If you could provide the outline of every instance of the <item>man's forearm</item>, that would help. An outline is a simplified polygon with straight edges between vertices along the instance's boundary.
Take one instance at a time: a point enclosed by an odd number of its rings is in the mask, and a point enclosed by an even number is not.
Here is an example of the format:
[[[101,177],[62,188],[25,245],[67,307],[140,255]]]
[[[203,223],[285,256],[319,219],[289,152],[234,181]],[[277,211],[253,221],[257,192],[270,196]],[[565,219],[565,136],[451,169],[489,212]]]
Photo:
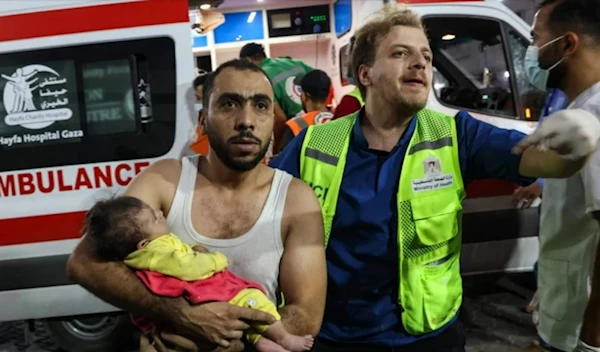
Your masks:
[[[172,316],[179,312],[186,303],[181,298],[172,298],[160,297],[152,294],[127,266],[120,262],[106,262],[98,261],[87,255],[83,256],[81,252],[87,252],[86,244],[82,243],[82,248],[78,248],[79,253],[75,252],[69,260],[67,273],[70,279],[74,281],[101,299],[115,306],[133,314],[146,316],[157,321],[168,322]]]
[[[547,151],[543,152],[539,151],[534,147],[529,147],[523,154],[519,167],[519,172],[522,176],[542,178],[564,178],[572,176],[580,170],[587,162],[588,158],[583,158],[575,160],[570,160],[563,158],[553,151]]]
[[[300,307],[294,304],[290,304],[283,307],[279,312],[282,317],[282,322],[288,331],[293,334],[300,335],[305,335],[309,334],[315,337],[318,333],[321,325],[316,323],[319,319],[313,318],[310,314]]]

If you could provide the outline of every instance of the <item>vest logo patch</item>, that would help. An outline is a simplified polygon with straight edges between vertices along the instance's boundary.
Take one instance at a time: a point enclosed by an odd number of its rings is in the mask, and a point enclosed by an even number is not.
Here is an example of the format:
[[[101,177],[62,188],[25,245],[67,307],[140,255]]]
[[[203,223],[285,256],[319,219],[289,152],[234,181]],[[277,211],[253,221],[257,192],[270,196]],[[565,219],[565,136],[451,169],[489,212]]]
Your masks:
[[[314,124],[316,125],[323,124],[330,121],[333,117],[334,116],[332,113],[328,112],[319,112],[314,118]]]
[[[423,161],[424,177],[420,179],[412,179],[412,186],[413,192],[421,192],[451,187],[454,183],[453,176],[452,174],[443,174],[440,159],[433,156],[434,155],[429,155],[429,157]]]
[[[431,155],[423,162],[425,178],[426,177],[433,177],[441,175],[442,172],[441,167],[441,163],[439,159],[434,157]]]

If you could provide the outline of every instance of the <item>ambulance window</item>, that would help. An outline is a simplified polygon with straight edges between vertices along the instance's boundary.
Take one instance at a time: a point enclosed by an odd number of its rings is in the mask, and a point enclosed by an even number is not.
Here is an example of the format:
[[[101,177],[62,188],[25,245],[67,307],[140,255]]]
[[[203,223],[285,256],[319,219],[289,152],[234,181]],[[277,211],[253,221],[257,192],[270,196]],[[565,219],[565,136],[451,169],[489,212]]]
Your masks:
[[[524,59],[527,48],[530,42],[507,25],[507,39],[510,57],[513,64],[515,80],[519,95],[519,116],[527,120],[536,121],[539,119],[545,102],[546,92],[540,90],[536,88],[530,83],[527,75],[524,69]]]
[[[454,107],[498,116],[515,118],[516,112],[510,77],[509,66],[506,59],[506,49],[503,43],[501,24],[497,21],[479,18],[451,17],[430,17],[423,20],[428,31],[434,56],[434,66],[437,72],[434,76],[434,92],[441,103]]]
[[[84,101],[88,133],[93,135],[135,132],[137,128],[132,79],[131,65],[128,59],[122,59],[89,63],[82,65]]]
[[[167,153],[173,145],[175,135],[176,93],[175,49],[173,39],[166,37],[152,38],[8,53],[0,53],[0,153],[1,157],[0,172],[6,171],[159,157]]]

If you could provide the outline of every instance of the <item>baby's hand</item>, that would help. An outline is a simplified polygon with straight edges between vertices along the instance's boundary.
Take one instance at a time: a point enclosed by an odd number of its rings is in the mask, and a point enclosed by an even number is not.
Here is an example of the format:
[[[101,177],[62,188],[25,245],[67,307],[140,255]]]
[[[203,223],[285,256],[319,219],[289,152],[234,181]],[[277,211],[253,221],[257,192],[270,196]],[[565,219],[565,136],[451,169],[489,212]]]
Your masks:
[[[207,253],[210,251],[207,248],[201,245],[196,245],[192,247],[193,250],[197,252],[203,253]]]

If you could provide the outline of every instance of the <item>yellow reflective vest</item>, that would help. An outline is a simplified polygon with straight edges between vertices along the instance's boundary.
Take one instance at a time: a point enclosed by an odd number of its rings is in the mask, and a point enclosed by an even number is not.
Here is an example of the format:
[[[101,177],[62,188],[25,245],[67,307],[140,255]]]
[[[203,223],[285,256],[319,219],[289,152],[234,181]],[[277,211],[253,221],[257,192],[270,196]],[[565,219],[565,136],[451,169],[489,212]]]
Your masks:
[[[460,269],[462,202],[465,192],[459,162],[456,126],[454,118],[424,108],[417,115],[416,127],[406,152],[400,177],[397,197],[399,272],[399,303],[402,308],[402,321],[405,329],[409,334],[418,335],[437,330],[454,318],[462,302],[462,285]],[[352,129],[358,118],[358,112],[323,125],[309,126],[302,146],[300,172],[301,178],[313,188],[320,202],[324,219],[326,245],[329,238],[336,210]]]

